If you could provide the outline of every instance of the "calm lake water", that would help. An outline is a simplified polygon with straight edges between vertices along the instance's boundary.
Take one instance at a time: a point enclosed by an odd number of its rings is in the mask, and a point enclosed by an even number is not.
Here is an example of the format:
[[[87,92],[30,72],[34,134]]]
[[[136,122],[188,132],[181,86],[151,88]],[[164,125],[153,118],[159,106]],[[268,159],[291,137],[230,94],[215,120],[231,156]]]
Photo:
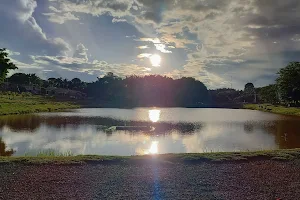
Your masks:
[[[13,116],[0,117],[0,155],[14,155],[35,154],[42,151],[53,150],[60,152],[71,152],[75,154],[129,155],[152,154],[210,152],[273,149],[300,148],[300,118],[266,113],[258,111],[227,109],[198,109],[176,108],[138,108],[136,109],[78,109],[66,112],[54,113],[43,113],[31,115]],[[135,130],[137,131],[121,130],[106,131],[106,128],[113,126],[150,126],[156,129],[149,131]]]

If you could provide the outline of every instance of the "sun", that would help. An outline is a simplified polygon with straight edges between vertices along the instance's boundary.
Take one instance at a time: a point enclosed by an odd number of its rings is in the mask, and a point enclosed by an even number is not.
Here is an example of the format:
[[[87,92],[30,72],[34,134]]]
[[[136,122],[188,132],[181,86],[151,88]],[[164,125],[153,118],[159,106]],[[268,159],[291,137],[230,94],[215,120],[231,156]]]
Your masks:
[[[152,66],[157,67],[159,67],[161,63],[161,56],[157,54],[154,54],[149,57],[149,58],[152,65]]]

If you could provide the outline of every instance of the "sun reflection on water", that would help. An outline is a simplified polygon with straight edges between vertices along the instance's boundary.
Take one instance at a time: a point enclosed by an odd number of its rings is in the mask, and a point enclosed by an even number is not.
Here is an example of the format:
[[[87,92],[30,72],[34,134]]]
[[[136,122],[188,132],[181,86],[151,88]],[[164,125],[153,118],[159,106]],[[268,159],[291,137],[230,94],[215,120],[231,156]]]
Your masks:
[[[157,122],[161,119],[160,118],[161,111],[156,109],[152,109],[154,110],[149,110],[149,119],[153,122]]]
[[[158,152],[158,141],[152,141],[151,145],[148,151],[148,154],[157,154]]]

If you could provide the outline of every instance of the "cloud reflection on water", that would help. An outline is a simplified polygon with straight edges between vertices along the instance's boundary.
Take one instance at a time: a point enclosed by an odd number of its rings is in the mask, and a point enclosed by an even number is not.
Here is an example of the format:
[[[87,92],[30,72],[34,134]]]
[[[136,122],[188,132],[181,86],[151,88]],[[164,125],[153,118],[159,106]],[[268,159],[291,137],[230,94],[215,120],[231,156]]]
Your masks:
[[[153,117],[158,122],[130,121],[126,121],[127,124],[142,125],[150,124],[157,127],[156,132],[129,131],[104,132],[100,124],[118,124],[123,125],[125,121],[108,118],[98,117],[91,118],[75,116],[54,116],[51,114],[48,116],[20,117],[16,117],[12,120],[0,120],[0,136],[8,149],[14,149],[17,155],[24,155],[24,153],[44,150],[49,149],[54,149],[63,153],[71,151],[75,154],[96,154],[119,155],[147,154],[154,153],[170,153],[220,151],[253,150],[283,148],[293,148],[300,147],[300,136],[296,134],[300,131],[297,120],[261,121],[227,121],[212,121],[212,115],[210,120],[199,124],[183,122],[179,123],[165,122],[165,116],[172,116],[172,111],[166,114],[166,109],[162,109],[154,112]],[[184,113],[176,118],[188,116],[196,111],[187,109],[187,113]],[[143,111],[140,116],[149,115],[149,109],[140,109],[139,112]],[[286,138],[281,137],[286,132]],[[29,125],[32,121],[33,126]],[[25,127],[27,123],[29,128]]]

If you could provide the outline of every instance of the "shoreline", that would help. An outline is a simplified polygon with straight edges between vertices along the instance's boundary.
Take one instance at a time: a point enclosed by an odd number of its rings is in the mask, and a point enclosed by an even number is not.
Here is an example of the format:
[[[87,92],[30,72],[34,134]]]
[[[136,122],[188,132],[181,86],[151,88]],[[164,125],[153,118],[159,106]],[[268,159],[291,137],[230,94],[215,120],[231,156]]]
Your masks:
[[[63,154],[53,155],[54,154],[46,155],[45,154],[34,156],[24,156],[0,157],[0,164],[8,164],[12,163],[23,164],[87,164],[91,163],[98,164],[139,164],[147,162],[156,161],[163,163],[195,163],[218,162],[246,162],[262,160],[287,161],[300,160],[300,149],[287,149],[283,150],[271,150],[259,151],[237,152],[193,153],[167,154],[148,155],[126,156],[116,156],[94,155],[79,155],[75,156]]]
[[[293,116],[300,116],[300,108],[292,107],[286,107],[278,105],[264,104],[245,104],[243,107],[244,109],[255,110],[272,113],[277,114]]]

